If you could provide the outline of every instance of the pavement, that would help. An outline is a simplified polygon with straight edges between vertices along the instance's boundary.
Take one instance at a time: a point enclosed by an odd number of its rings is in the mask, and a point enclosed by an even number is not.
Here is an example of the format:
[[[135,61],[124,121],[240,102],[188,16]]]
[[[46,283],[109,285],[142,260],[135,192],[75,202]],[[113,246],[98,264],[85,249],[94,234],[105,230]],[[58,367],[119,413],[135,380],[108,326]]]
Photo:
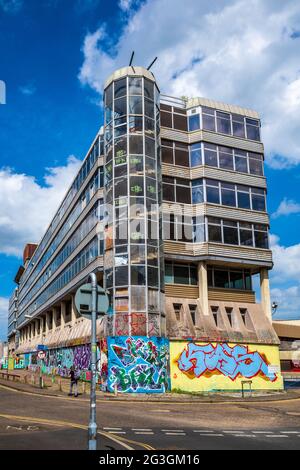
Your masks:
[[[297,388],[290,388],[281,392],[272,392],[254,391],[250,396],[249,392],[245,392],[245,397],[243,398],[241,392],[232,393],[228,392],[195,394],[181,393],[147,394],[138,393],[134,394],[119,393],[116,395],[112,393],[97,391],[97,398],[114,401],[163,402],[177,402],[181,403],[186,402],[217,403],[252,402],[252,403],[296,399],[300,398],[300,387]],[[0,384],[10,387],[14,389],[26,392],[34,393],[45,396],[50,396],[65,397],[69,392],[70,380],[58,377],[43,376],[45,386],[42,390],[38,384],[38,377],[27,371],[14,371],[17,376],[16,380],[0,378]],[[79,382],[79,399],[89,401],[89,383]]]
[[[160,450],[247,449],[251,450],[264,449],[273,450],[278,449],[295,450],[300,448],[300,398],[294,390],[291,396],[289,391],[283,400],[262,401],[202,402],[194,399],[180,401],[130,400],[115,400],[105,396],[97,397],[98,448],[103,450],[122,449]],[[69,397],[61,392],[56,394],[41,390],[38,394],[27,384],[12,383],[3,385],[1,380],[0,389],[0,449],[87,449],[87,425],[89,417],[89,397]]]

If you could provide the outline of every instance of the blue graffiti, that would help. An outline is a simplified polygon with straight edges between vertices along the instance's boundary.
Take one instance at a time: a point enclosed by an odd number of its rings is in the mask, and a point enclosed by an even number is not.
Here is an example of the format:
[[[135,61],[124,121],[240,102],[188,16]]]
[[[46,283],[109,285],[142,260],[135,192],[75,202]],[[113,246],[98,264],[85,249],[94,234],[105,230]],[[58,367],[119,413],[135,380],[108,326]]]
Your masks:
[[[177,362],[179,369],[183,372],[187,372],[198,378],[208,372],[212,372],[217,371],[227,377],[234,381],[239,376],[247,378],[252,378],[261,373],[272,382],[277,381],[277,375],[269,372],[268,364],[261,354],[257,352],[249,352],[248,347],[241,345],[236,345],[232,348],[227,344],[218,344],[214,347],[212,344],[202,345],[198,345],[194,343],[189,343],[186,350],[182,352]]]
[[[167,372],[168,348],[168,340],[164,338],[130,337],[108,337],[108,389],[113,392],[116,386],[119,392],[158,393],[164,393],[169,387],[169,380]]]

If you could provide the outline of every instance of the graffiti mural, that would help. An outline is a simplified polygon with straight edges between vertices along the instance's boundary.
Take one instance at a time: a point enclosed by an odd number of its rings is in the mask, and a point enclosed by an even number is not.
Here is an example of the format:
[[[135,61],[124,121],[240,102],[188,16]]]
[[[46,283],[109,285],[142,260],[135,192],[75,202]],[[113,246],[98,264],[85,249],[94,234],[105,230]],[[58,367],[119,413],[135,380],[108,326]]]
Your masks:
[[[171,342],[170,346],[171,360],[170,364],[171,370],[171,381],[173,389],[177,388],[182,390],[195,391],[234,390],[240,389],[242,380],[252,380],[252,389],[282,389],[282,377],[280,373],[280,366],[279,351],[277,346],[245,345],[222,343],[217,343]]]
[[[148,337],[131,337],[124,336],[120,337],[108,337],[108,390],[113,392],[116,386],[119,392],[150,393],[164,393],[168,388],[168,376],[167,372],[168,352],[168,341],[166,338]]]
[[[273,382],[278,379],[275,373],[268,374],[268,365],[265,359],[257,351],[253,352],[249,352],[248,346],[236,345],[232,348],[227,344],[218,344],[214,347],[212,344],[200,345],[193,343],[189,343],[186,350],[183,351],[178,360],[178,366],[181,371],[190,373],[196,377],[199,377],[205,373],[217,371],[234,381],[239,375],[245,378],[252,378],[260,373]]]

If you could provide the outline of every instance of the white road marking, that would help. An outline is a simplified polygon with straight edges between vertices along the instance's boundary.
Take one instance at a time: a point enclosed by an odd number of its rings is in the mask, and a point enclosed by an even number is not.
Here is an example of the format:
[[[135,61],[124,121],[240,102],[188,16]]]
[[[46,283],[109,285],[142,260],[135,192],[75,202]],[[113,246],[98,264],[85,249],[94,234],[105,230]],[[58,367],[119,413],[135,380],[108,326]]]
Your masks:
[[[187,433],[181,432],[182,433],[178,432],[165,432],[165,435],[176,436],[185,436],[186,434]]]
[[[152,429],[148,428],[132,428],[132,431],[152,431]]]
[[[161,429],[162,432],[184,432],[183,430],[175,429]]]
[[[135,434],[138,435],[152,435],[155,433],[151,431],[152,432],[137,432],[136,430]]]
[[[267,435],[264,437],[271,438],[288,438],[288,436],[286,435],[277,435],[273,434],[271,435]]]
[[[299,431],[280,431],[281,434],[299,434]]]
[[[103,430],[119,431],[120,431],[123,429],[119,427],[103,427]]]
[[[200,436],[213,437],[224,437],[224,436],[223,434],[219,434],[216,433],[212,434],[200,434]]]
[[[223,433],[228,434],[242,434],[245,432],[243,431],[222,431]]]
[[[272,431],[252,431],[253,434],[271,434],[274,432]]]
[[[198,433],[214,433],[214,431],[210,430],[193,430],[193,432]]]

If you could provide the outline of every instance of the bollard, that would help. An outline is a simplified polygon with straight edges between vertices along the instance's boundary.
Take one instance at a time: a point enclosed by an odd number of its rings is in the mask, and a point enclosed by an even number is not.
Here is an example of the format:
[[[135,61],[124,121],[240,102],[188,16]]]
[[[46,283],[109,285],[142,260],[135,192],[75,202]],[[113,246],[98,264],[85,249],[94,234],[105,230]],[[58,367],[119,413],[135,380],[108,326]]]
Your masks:
[[[86,393],[86,382],[82,382],[82,394],[85,395]]]
[[[115,382],[114,389],[114,395],[117,396],[118,396],[118,392],[117,385]]]
[[[58,382],[58,389],[61,393],[62,389],[62,384],[61,377]]]

